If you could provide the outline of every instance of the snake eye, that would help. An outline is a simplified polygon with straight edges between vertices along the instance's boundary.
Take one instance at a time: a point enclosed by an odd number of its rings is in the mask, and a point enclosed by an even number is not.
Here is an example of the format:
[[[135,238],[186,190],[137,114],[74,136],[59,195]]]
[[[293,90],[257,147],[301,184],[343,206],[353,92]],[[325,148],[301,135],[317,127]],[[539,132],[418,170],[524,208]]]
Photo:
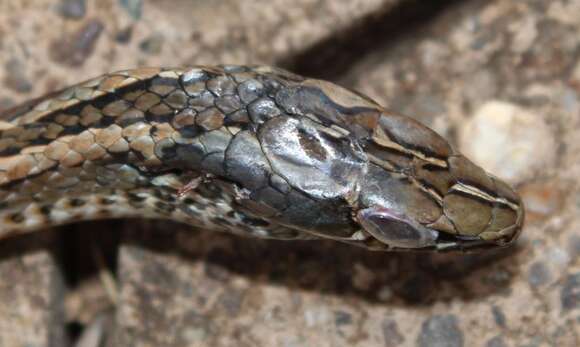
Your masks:
[[[435,245],[438,235],[437,231],[427,228],[406,218],[388,209],[379,207],[371,207],[358,211],[357,217],[363,228],[372,235],[379,240],[390,246],[400,248],[416,248],[427,247]]]

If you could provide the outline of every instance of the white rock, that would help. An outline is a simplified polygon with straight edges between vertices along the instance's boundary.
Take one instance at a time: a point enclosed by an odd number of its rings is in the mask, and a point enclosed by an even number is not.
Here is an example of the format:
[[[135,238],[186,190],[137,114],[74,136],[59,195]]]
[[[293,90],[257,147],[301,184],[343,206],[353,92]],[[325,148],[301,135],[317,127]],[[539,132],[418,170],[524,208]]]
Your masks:
[[[481,106],[474,115],[460,130],[459,139],[461,152],[488,171],[511,183],[517,183],[523,181],[539,171],[548,167],[553,163],[556,153],[556,143],[551,130],[542,118],[516,105],[500,101],[490,101]]]

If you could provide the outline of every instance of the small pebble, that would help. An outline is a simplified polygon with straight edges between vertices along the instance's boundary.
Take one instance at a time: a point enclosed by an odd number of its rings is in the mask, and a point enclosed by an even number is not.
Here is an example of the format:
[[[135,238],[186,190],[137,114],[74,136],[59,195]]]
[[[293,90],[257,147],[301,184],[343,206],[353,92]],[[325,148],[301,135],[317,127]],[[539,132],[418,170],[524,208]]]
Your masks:
[[[134,20],[138,20],[140,19],[142,15],[143,5],[143,1],[141,0],[120,0],[120,5],[125,9]]]
[[[526,218],[528,221],[543,220],[552,216],[557,211],[559,211],[566,201],[567,194],[566,182],[545,180],[540,180],[542,181],[531,182],[522,186],[519,192],[524,201],[526,209]]]
[[[488,347],[508,347],[505,342],[501,336],[495,336],[487,342],[485,346]]]
[[[185,341],[192,342],[197,342],[205,340],[207,336],[207,332],[205,329],[198,327],[192,327],[184,329],[181,333],[182,338],[183,337]]]
[[[149,54],[153,55],[158,54],[161,52],[164,38],[161,34],[153,34],[153,35],[147,38],[141,42],[139,46],[142,51]]]
[[[573,234],[570,238],[568,243],[569,247],[569,252],[573,261],[575,261],[578,256],[580,256],[580,234]],[[578,229],[574,232],[578,233]]]
[[[336,311],[335,314],[335,325],[337,326],[348,325],[352,324],[353,319],[351,314],[347,312],[343,311]]]
[[[32,89],[32,83],[28,79],[25,74],[25,68],[23,63],[19,60],[12,58],[14,59],[9,59],[5,66],[6,76],[5,74],[4,82],[5,86],[10,89],[19,93],[29,93]]]
[[[528,275],[528,282],[532,288],[536,288],[540,287],[550,282],[552,276],[548,268],[545,263],[541,262],[534,262],[530,267]]]
[[[460,148],[465,155],[494,174],[511,183],[518,183],[551,166],[556,156],[556,142],[551,130],[542,118],[514,104],[498,101],[490,101],[481,106],[474,115],[460,130]]]
[[[223,295],[221,295],[219,299],[221,304],[225,309],[229,316],[230,317],[234,317],[240,312],[242,305],[243,300],[245,296],[243,292],[239,290],[231,289],[226,291]]]
[[[506,317],[504,313],[500,307],[494,305],[492,308],[492,314],[497,325],[502,328],[506,326]]]
[[[385,319],[381,325],[383,333],[384,342],[385,342],[384,346],[389,347],[393,347],[398,346],[404,342],[405,340],[401,334],[398,328],[396,321],[392,319]]]
[[[452,315],[437,315],[431,317],[422,324],[421,331],[418,337],[417,344],[418,347],[459,347],[464,346],[464,336],[458,325],[456,316]]]
[[[10,108],[14,106],[15,105],[14,101],[10,98],[6,97],[0,97],[0,111],[2,111]]]
[[[533,336],[535,337],[531,338],[529,342],[525,344],[521,345],[521,347],[541,347],[542,345],[542,337],[538,336]]]
[[[571,114],[577,114],[580,110],[580,101],[578,100],[577,91],[572,88],[565,88],[564,92],[563,92],[560,100],[560,104],[563,109],[567,112]]]
[[[305,323],[307,327],[323,326],[325,324],[330,320],[329,313],[325,308],[313,308],[305,311],[304,316]]]
[[[391,287],[386,285],[380,288],[377,294],[377,297],[380,301],[385,302],[390,300],[393,296],[393,291]]]
[[[354,266],[354,272],[353,281],[354,287],[360,290],[364,291],[369,290],[372,284],[375,280],[375,274],[362,264],[357,262]]]
[[[128,27],[117,32],[115,36],[115,40],[120,43],[125,44],[129,42],[130,42],[132,35],[133,31],[133,27],[132,26],[128,26]]]
[[[510,281],[512,280],[512,276],[508,270],[502,267],[498,267],[485,275],[484,280],[487,283],[498,288],[503,288],[509,286]]]
[[[566,278],[563,286],[561,292],[561,305],[564,310],[572,310],[578,308],[580,305],[580,273],[577,273],[570,275]]]
[[[62,0],[59,8],[59,12],[63,17],[71,19],[79,19],[84,17],[86,13],[86,0]]]
[[[54,42],[50,47],[50,55],[53,61],[66,65],[76,67],[82,65],[92,53],[96,44],[97,39],[99,38],[104,28],[103,23],[97,19],[92,19],[70,36],[66,36],[60,40]]]
[[[557,267],[563,270],[565,270],[568,266],[571,260],[570,256],[566,250],[562,248],[558,247],[554,247],[547,252],[547,257],[550,261],[552,263]]]

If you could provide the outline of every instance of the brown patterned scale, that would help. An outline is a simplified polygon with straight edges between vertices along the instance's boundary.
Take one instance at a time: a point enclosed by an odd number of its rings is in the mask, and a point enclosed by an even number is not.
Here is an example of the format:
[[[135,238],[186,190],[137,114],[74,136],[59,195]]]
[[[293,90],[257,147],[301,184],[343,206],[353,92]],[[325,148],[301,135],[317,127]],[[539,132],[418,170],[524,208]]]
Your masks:
[[[173,219],[199,227],[261,237],[288,239],[330,238],[379,250],[462,250],[504,246],[514,242],[521,229],[524,214],[521,200],[506,184],[470,162],[433,131],[410,118],[391,113],[368,98],[325,81],[304,78],[276,68],[260,66],[198,66],[178,69],[146,68],[110,73],[29,102],[5,113],[0,124],[0,237],[81,220],[134,217]]]

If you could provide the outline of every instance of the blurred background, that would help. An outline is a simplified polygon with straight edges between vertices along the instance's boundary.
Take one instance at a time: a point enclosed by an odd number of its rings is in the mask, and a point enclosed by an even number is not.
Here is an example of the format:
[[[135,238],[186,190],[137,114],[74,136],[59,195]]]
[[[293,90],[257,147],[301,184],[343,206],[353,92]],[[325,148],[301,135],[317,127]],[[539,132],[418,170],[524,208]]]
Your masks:
[[[312,77],[325,79],[362,92],[391,109],[416,118],[436,130],[475,162],[516,186],[527,206],[526,227],[516,247],[489,253],[460,255],[396,254],[374,253],[331,242],[279,242],[247,239],[202,231],[167,222],[128,220],[77,224],[0,242],[0,346],[421,346],[488,346],[580,346],[580,100],[580,0],[457,0],[453,1],[371,0],[340,1],[326,0],[266,1],[206,0],[0,0],[0,111],[28,99],[107,72],[141,66],[187,66],[199,64],[270,64]]]

